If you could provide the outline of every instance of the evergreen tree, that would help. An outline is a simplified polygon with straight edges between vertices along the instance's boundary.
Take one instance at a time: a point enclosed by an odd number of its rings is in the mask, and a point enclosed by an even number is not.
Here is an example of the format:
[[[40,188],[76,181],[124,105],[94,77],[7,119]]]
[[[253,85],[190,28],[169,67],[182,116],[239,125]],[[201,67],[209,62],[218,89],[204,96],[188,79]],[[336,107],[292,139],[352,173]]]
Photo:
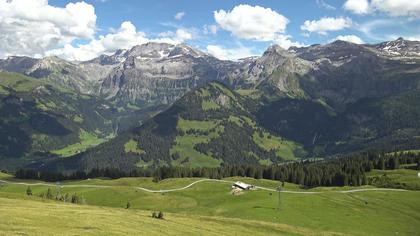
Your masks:
[[[417,169],[420,170],[420,158],[417,158]]]
[[[32,191],[29,185],[26,190],[26,194],[29,196],[32,196]]]
[[[131,203],[129,202],[127,202],[126,207],[126,209],[129,209],[131,207]]]
[[[385,170],[385,161],[383,157],[382,156],[379,160],[379,169],[381,170]]]

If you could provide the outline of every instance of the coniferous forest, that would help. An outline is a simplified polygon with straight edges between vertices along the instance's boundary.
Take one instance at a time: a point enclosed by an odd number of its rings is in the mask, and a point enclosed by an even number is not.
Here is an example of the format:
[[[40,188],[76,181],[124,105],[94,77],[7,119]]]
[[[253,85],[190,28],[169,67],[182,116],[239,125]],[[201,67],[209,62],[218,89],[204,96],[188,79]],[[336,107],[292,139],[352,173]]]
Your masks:
[[[215,168],[197,168],[175,167],[169,166],[156,168],[136,169],[130,172],[126,172],[116,169],[109,168],[101,169],[93,169],[88,172],[78,171],[67,175],[62,173],[37,171],[32,169],[20,169],[16,171],[15,177],[22,179],[34,179],[48,181],[52,182],[66,180],[82,179],[104,177],[111,178],[134,177],[152,177],[156,182],[168,178],[179,178],[190,177],[218,179],[227,177],[238,176],[260,179],[266,179],[294,183],[306,187],[331,186],[359,186],[368,184],[366,173],[374,169],[385,170],[390,170],[399,169],[401,165],[410,164],[415,164],[414,168],[420,169],[420,154],[400,152],[389,154],[374,152],[366,152],[349,156],[320,160],[306,160],[297,162],[266,166],[260,165],[225,165]]]

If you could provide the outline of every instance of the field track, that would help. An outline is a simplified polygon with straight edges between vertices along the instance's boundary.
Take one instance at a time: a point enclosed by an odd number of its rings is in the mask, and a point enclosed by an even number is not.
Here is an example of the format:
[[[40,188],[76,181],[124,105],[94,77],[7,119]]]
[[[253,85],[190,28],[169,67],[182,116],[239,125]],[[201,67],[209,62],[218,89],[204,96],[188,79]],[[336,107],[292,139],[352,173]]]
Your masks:
[[[232,181],[213,179],[200,179],[180,188],[169,189],[153,190],[142,187],[132,187],[146,192],[153,193],[163,193],[179,191],[185,190],[199,183],[204,182],[212,182],[229,183],[233,183],[236,181]],[[371,191],[387,191],[406,192],[411,190],[400,189],[382,188],[366,188],[362,189],[358,189],[346,190],[334,191],[332,190],[327,192],[336,192],[345,194],[348,193],[360,192]],[[57,187],[57,184],[41,183],[30,183],[1,180],[0,179],[0,183],[15,185],[38,186],[44,186]],[[91,188],[108,188],[116,186],[98,185],[79,185],[65,184],[59,186],[63,188],[68,187]],[[297,194],[321,194],[326,192],[324,191],[298,191],[280,190],[284,193]],[[278,190],[271,188],[262,187],[258,186],[255,186],[255,190],[256,189],[268,191],[277,192]],[[123,185],[119,187],[124,187]]]

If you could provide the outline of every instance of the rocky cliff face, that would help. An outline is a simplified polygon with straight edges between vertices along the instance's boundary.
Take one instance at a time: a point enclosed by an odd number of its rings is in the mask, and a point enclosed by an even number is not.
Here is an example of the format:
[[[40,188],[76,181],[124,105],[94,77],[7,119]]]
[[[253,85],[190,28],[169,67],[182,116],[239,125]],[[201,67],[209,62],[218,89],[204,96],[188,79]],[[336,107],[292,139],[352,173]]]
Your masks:
[[[322,100],[334,107],[339,108],[365,97],[383,96],[405,90],[420,87],[418,80],[420,53],[420,43],[399,38],[397,40],[374,45],[360,45],[339,41],[324,45],[316,45],[300,48],[292,47],[287,51],[276,45],[268,48],[261,57],[248,58],[234,62],[220,60],[185,44],[175,45],[163,43],[150,43],[136,46],[128,50],[118,50],[114,55],[104,55],[86,62],[70,62],[54,57],[35,59],[24,57],[13,57],[0,61],[0,70],[18,72],[38,78],[45,78],[52,83],[71,88],[81,92],[100,96],[119,104],[131,103],[141,107],[170,104],[191,89],[214,80],[222,82],[235,89],[258,89],[281,96]]]

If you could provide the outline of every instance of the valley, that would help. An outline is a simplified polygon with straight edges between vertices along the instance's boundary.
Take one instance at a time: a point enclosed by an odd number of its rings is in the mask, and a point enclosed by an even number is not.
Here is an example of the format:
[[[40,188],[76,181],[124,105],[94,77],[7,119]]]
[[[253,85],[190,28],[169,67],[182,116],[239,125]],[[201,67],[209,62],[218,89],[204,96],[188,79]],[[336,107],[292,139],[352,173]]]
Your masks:
[[[143,1],[129,0],[0,0],[0,235],[195,235],[200,236],[215,235],[322,235],[411,236],[420,235],[420,27],[420,0],[401,1],[391,0],[214,1],[168,0]]]
[[[0,143],[0,162],[4,169],[11,170],[21,167],[57,166],[54,162],[85,162],[79,169],[104,168],[116,160],[118,167],[128,171],[132,168],[169,165],[199,167],[216,167],[222,164],[241,163],[257,163],[267,165],[278,162],[347,154],[373,149],[390,151],[419,148],[419,100],[419,76],[418,57],[414,54],[398,57],[385,51],[390,44],[402,51],[417,47],[418,42],[400,38],[382,44],[358,45],[343,41],[286,50],[276,45],[269,47],[261,56],[235,61],[224,61],[185,44],[148,43],[83,62],[71,62],[55,57],[40,58],[10,57],[0,61],[1,108],[4,116],[1,129],[8,134]],[[74,166],[62,164],[60,169],[75,170]],[[160,150],[152,149],[150,139]],[[53,124],[46,127],[45,122]]]

